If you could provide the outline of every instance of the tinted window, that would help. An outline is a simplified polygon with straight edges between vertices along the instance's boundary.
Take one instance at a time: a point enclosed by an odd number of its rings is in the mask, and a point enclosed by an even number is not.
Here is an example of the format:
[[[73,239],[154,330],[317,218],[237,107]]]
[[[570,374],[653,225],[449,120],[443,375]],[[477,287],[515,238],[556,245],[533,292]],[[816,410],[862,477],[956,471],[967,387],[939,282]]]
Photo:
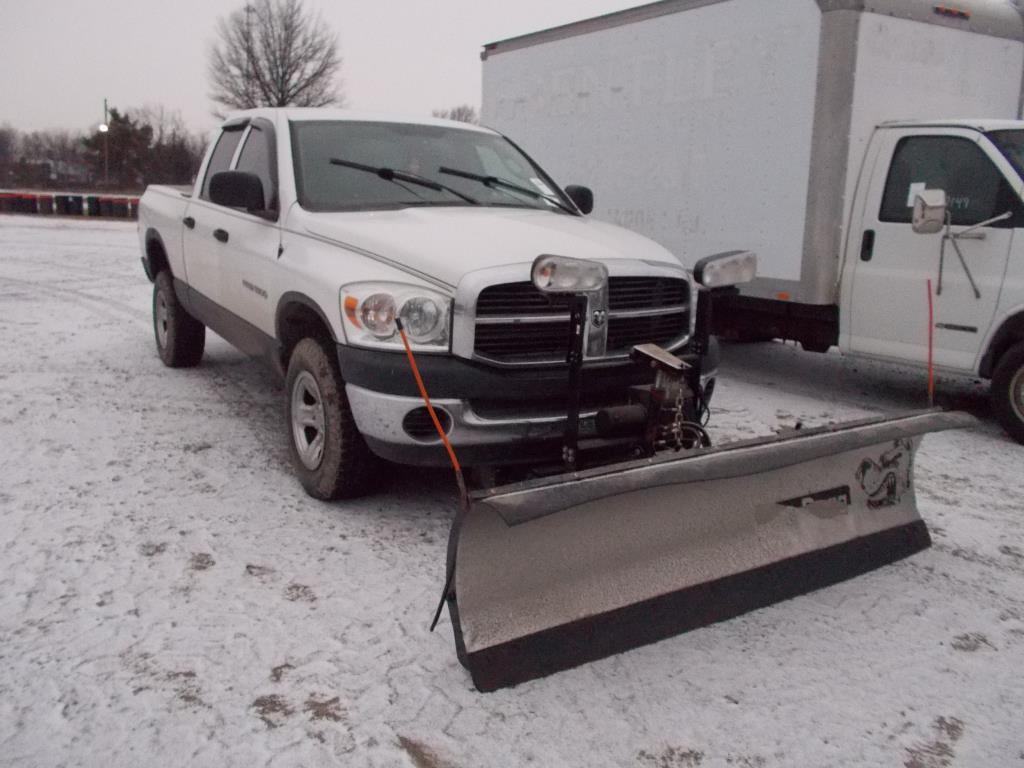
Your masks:
[[[242,126],[229,130],[224,130],[218,140],[206,172],[200,197],[205,200],[209,200],[209,188],[210,180],[214,174],[223,171],[229,170],[231,160],[243,133]]]
[[[239,156],[236,170],[250,172],[256,174],[262,182],[264,193],[264,206],[269,210],[277,210],[276,189],[276,173],[274,173],[274,154],[272,144],[272,134],[268,127],[258,125],[254,123]]]
[[[982,150],[973,142],[963,138],[936,136],[904,138],[897,146],[888,175],[879,218],[886,222],[910,223],[915,194],[922,189],[943,189],[946,193],[953,225],[971,225],[979,223],[1006,211],[1011,200],[1009,186],[1000,172]]]

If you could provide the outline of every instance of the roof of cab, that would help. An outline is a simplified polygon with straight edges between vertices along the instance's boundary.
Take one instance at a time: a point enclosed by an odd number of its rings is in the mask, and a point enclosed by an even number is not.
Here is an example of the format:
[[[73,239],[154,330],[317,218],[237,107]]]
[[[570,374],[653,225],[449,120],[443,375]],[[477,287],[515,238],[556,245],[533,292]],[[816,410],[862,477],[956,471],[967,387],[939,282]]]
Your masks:
[[[911,120],[892,120],[881,123],[879,127],[884,128],[959,128],[983,132],[999,130],[1009,130],[1024,129],[1024,120],[993,119],[979,118],[977,119],[936,120],[915,119]]]
[[[295,107],[273,108],[266,107],[233,112],[227,115],[224,123],[235,121],[246,118],[262,117],[268,119],[282,118],[290,122],[325,121],[378,122],[419,125],[427,125],[493,133],[490,129],[468,123],[431,117],[417,117],[384,113],[362,112],[339,108],[301,108]]]

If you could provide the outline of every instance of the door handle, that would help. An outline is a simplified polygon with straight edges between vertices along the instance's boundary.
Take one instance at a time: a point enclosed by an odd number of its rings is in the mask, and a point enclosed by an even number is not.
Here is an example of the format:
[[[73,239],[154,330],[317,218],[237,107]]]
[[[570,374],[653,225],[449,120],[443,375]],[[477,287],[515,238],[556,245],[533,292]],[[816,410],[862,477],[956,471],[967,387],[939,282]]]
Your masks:
[[[194,229],[196,223],[194,218],[190,216],[186,216],[183,220],[185,226],[190,229]]]
[[[223,243],[228,242],[229,234],[226,230],[217,228],[213,232],[213,236],[219,241]]]
[[[869,229],[864,231],[861,244],[860,259],[866,262],[871,260],[873,256],[873,250],[875,242],[875,230]]]

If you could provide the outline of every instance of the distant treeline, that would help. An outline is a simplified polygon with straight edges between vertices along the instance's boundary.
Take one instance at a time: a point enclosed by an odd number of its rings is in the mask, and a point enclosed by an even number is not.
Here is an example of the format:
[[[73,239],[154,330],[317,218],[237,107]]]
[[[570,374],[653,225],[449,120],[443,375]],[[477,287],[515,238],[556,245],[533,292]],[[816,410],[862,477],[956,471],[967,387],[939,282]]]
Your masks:
[[[56,189],[101,190],[130,193],[142,191],[149,183],[182,184],[190,183],[198,169],[204,149],[204,139],[187,131],[179,114],[166,112],[161,106],[125,110],[110,109],[106,134],[96,128],[90,134],[58,130],[22,132],[6,124],[0,126],[0,188],[17,189]]]

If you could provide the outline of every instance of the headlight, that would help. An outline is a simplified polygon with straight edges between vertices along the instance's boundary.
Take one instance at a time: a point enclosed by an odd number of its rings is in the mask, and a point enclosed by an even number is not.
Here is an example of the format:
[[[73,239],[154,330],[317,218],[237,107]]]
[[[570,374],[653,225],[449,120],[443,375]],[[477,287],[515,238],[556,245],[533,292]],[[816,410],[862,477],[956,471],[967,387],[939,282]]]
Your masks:
[[[347,343],[358,346],[400,350],[404,348],[397,330],[396,317],[401,318],[411,345],[420,351],[447,351],[450,342],[448,333],[451,299],[430,289],[396,283],[365,282],[343,286],[340,293],[340,305],[344,331]]]
[[[444,324],[446,313],[434,298],[423,296],[414,296],[404,301],[399,313],[408,336],[412,341],[424,342],[436,337],[438,332]]]

